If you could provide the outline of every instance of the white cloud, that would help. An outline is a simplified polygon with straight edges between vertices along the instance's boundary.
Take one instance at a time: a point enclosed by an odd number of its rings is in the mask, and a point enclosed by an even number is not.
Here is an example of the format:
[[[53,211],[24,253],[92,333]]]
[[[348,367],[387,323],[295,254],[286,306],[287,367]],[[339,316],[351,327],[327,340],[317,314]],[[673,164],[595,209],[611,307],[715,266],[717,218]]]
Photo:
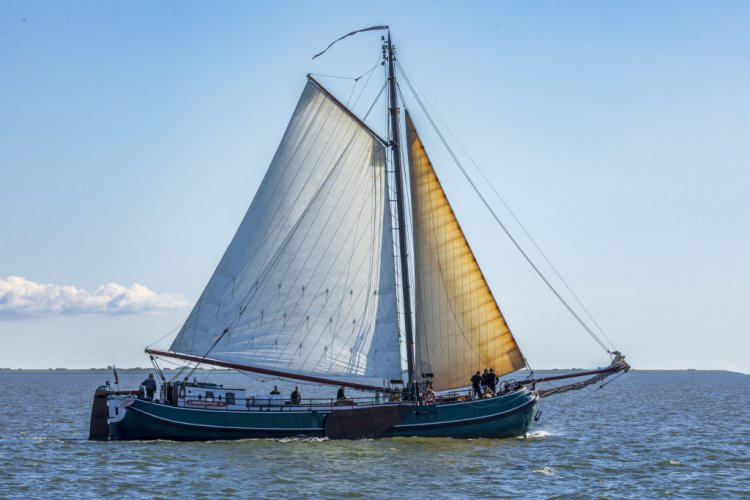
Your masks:
[[[37,283],[18,276],[11,276],[5,279],[0,279],[0,320],[32,318],[56,315],[69,315],[98,314],[117,315],[172,311],[186,307],[189,302],[180,294],[157,293],[139,284],[128,287],[113,283],[102,285],[93,293],[72,286]]]

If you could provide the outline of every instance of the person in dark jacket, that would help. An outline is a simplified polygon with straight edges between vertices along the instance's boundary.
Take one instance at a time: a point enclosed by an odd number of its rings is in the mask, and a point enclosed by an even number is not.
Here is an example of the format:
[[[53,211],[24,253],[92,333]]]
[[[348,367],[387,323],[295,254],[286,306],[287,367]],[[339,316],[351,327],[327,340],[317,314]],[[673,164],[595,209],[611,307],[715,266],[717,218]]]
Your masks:
[[[480,398],[482,394],[481,389],[482,377],[478,370],[475,375],[471,377],[472,389],[473,395],[475,399]]]
[[[345,390],[344,386],[342,386],[338,389],[336,397],[337,401],[343,401],[347,399],[345,394]]]
[[[297,405],[301,404],[301,393],[299,389],[299,386],[295,386],[294,390],[291,394],[290,400],[292,404]]]
[[[485,368],[483,373],[482,376],[482,383],[481,381],[482,389],[482,393],[486,392],[486,389],[491,386],[490,380],[491,376],[489,372],[487,368]],[[495,376],[493,375],[492,375],[493,378]]]
[[[279,389],[278,390],[278,386],[274,386],[274,388],[270,393],[270,395],[280,395],[281,393]]]
[[[490,371],[489,386],[492,392],[496,394],[496,389],[498,378],[494,370],[494,368],[491,368]]]
[[[146,395],[146,399],[150,401],[154,400],[154,396],[157,386],[155,379],[153,374],[149,374],[148,378],[142,382],[142,386],[144,387]]]

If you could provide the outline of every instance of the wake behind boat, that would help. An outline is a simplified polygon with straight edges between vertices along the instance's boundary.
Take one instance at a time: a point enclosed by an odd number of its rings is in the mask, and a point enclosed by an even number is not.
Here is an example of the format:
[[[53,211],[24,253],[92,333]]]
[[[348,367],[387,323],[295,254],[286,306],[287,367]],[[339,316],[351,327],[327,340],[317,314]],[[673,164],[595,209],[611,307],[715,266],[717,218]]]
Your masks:
[[[190,381],[190,371],[168,380],[155,364],[161,379],[158,401],[137,392],[118,392],[105,385],[95,392],[89,438],[100,440],[154,439],[201,440],[296,436],[300,435],[352,439],[367,437],[418,436],[471,438],[525,435],[538,414],[537,399],[552,392],[536,391],[536,383],[570,377],[529,378],[495,387],[495,379],[528,367],[462,231],[408,111],[404,116],[408,165],[403,165],[395,51],[389,33],[383,42],[383,64],[387,64],[388,140],[382,138],[310,76],[273,160],[239,228],[204,291],[168,350],[146,349],[154,362],[159,356],[188,362],[191,370],[202,364],[291,379],[353,388],[371,393],[373,397],[299,400],[247,394],[244,389]],[[574,390],[630,368],[616,351],[609,367],[588,372],[590,380],[551,390]],[[462,390],[478,369],[489,367],[496,370],[487,392]],[[411,222],[406,216],[406,178],[410,186]],[[388,30],[383,25],[359,31]],[[406,359],[405,375],[402,366],[402,351]]]

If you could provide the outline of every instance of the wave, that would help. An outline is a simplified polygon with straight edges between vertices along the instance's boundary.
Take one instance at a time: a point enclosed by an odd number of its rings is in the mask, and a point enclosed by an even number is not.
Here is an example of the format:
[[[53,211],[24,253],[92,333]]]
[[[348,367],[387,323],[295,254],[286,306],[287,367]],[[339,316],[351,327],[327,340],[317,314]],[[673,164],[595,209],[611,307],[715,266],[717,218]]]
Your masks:
[[[536,439],[545,438],[553,436],[554,435],[550,432],[543,430],[540,430],[536,431],[527,433],[525,436],[519,436],[518,439]]]

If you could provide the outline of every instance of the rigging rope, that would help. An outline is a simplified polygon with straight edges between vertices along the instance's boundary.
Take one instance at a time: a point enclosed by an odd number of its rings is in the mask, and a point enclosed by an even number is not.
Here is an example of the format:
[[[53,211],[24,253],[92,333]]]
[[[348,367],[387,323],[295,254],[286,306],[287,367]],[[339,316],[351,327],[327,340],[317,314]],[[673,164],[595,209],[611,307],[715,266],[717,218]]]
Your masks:
[[[360,75],[356,77],[343,76],[339,75],[324,74],[312,73],[308,73],[312,76],[332,78],[348,80],[352,80],[356,82],[362,78],[372,73],[380,64],[380,55],[375,65],[370,69]]]
[[[561,295],[524,250],[495,212],[469,175],[463,165],[457,157],[432,118],[400,64],[401,63],[397,63],[400,71],[416,100],[422,110],[438,136],[452,158],[465,178],[492,216],[527,262],[568,311],[603,350],[609,354],[612,353],[596,334]]]
[[[356,77],[352,77],[339,75],[325,74],[313,73],[309,73],[310,76],[339,79],[344,80],[352,80],[354,84],[346,103],[346,107],[353,111],[364,92],[372,76],[372,73],[381,65],[380,60],[380,56],[378,56],[374,65],[368,70]],[[367,80],[359,93],[357,98],[354,103],[350,106],[350,101],[356,90],[358,81],[367,75]]]
[[[372,104],[368,110],[362,118],[362,121],[366,120],[372,110],[379,99],[380,97],[383,93],[387,86],[387,83],[384,83],[379,92],[375,98]],[[355,104],[356,106],[356,102],[355,100]]]
[[[350,109],[353,111],[362,97],[371,79],[374,72],[380,65],[379,58],[378,58],[372,68],[367,72],[361,75],[355,79],[355,89],[357,84],[360,79],[367,75],[367,79],[366,79],[364,84],[357,97],[352,105]],[[362,120],[363,122],[365,118],[363,116]],[[347,105],[348,108],[348,102]]]
[[[167,337],[179,329],[182,328],[183,324],[179,325],[168,332],[163,336],[153,342],[146,347],[149,348]]]

